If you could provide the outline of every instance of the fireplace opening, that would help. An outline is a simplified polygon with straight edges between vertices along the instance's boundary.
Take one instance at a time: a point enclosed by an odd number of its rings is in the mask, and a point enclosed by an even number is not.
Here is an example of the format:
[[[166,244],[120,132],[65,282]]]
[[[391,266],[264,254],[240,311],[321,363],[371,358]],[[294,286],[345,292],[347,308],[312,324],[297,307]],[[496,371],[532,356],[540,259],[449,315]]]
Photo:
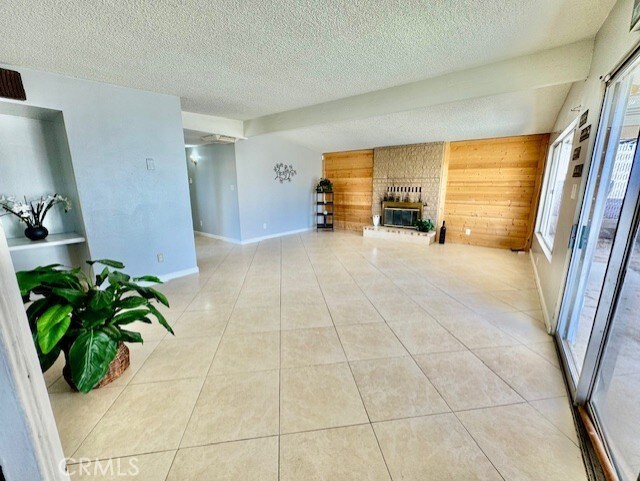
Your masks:
[[[422,203],[398,202],[383,202],[383,220],[382,225],[393,227],[414,228],[415,221],[421,220]]]

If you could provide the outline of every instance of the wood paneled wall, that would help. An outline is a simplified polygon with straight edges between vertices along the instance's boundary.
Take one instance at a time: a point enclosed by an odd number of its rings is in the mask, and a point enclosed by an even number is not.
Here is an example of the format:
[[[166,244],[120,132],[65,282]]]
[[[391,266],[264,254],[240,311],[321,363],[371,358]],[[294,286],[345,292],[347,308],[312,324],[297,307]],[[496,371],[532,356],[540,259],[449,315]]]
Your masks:
[[[334,196],[335,228],[355,230],[361,230],[363,226],[371,224],[372,204],[373,149],[365,150],[325,153],[323,164],[323,176],[331,180],[334,186]]]
[[[447,241],[491,247],[526,249],[530,247],[540,193],[541,183],[549,140],[548,134],[471,141],[451,142],[446,152],[445,163],[448,163],[444,212],[447,229]],[[467,228],[471,229],[471,236],[464,234]]]

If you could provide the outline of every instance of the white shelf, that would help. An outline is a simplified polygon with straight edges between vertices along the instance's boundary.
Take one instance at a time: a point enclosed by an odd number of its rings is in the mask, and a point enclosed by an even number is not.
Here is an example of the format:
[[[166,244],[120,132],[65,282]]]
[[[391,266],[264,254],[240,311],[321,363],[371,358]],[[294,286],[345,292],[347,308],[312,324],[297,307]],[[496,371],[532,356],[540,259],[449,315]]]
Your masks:
[[[38,241],[33,241],[25,237],[7,239],[9,247],[9,251],[16,251],[42,248],[55,246],[75,244],[83,243],[87,240],[83,236],[75,232],[70,233],[56,234],[49,235],[46,239]]]

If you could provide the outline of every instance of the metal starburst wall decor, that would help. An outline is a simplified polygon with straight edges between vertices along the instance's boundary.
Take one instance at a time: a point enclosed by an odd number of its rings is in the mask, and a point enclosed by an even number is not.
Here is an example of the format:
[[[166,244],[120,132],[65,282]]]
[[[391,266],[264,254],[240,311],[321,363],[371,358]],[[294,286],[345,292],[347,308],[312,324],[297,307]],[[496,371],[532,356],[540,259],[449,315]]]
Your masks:
[[[291,182],[293,177],[298,173],[294,170],[291,164],[287,165],[282,163],[277,163],[274,167],[274,171],[276,175],[274,179],[282,183],[285,181]]]

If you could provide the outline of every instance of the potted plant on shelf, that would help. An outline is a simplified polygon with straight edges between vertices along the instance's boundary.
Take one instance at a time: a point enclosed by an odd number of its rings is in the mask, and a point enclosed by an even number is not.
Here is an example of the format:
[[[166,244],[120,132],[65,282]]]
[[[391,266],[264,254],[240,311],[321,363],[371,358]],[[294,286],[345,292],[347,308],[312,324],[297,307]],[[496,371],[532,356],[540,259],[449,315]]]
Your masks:
[[[418,220],[414,222],[414,226],[416,227],[418,231],[423,232],[429,232],[435,230],[435,227],[431,219],[426,219],[428,220]]]
[[[325,178],[321,178],[316,187],[316,192],[321,193],[325,193],[332,192],[333,188],[332,184],[330,180]]]
[[[80,269],[62,269],[56,264],[16,273],[24,303],[31,302],[27,309],[27,316],[43,373],[50,368],[62,352],[67,360],[62,374],[73,389],[86,393],[97,387],[101,387],[116,379],[129,365],[129,351],[124,342],[139,343],[144,342],[140,333],[125,328],[137,320],[150,325],[152,316],[168,331],[173,334],[173,330],[154,303],[169,307],[169,302],[163,294],[150,286],[143,286],[138,282],[161,283],[160,279],[151,275],[133,278],[118,270],[125,267],[121,262],[105,259],[86,262],[91,266],[102,265],[103,269],[93,280]],[[32,303],[32,294],[37,295]]]
[[[57,194],[51,195],[43,196],[38,199],[29,200],[25,197],[24,202],[11,197],[0,196],[0,208],[6,212],[4,215],[12,214],[27,225],[25,232],[25,236],[31,240],[44,240],[48,235],[48,231],[43,224],[47,214],[54,205],[62,204],[66,213],[71,209],[71,204],[68,198]]]

